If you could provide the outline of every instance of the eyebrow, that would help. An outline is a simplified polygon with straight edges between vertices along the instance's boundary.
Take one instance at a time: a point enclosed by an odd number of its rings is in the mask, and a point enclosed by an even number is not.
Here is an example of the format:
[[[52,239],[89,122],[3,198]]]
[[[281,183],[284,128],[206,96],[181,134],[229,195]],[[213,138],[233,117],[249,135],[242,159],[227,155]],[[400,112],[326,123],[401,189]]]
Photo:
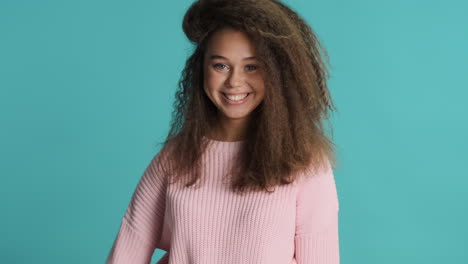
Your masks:
[[[211,55],[209,58],[209,60],[219,59],[223,59],[228,60],[227,58],[220,55]],[[253,60],[258,58],[254,56],[249,57],[243,58],[243,60]]]

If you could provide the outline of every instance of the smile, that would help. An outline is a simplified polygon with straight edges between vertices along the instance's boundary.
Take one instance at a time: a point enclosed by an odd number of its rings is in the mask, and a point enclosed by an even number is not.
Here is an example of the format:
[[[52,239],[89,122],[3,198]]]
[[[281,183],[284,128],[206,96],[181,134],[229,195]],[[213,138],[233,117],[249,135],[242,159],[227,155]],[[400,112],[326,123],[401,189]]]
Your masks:
[[[224,93],[222,93],[224,98],[226,102],[232,105],[238,105],[242,104],[247,101],[249,97],[252,93],[240,94],[233,96],[229,96]]]

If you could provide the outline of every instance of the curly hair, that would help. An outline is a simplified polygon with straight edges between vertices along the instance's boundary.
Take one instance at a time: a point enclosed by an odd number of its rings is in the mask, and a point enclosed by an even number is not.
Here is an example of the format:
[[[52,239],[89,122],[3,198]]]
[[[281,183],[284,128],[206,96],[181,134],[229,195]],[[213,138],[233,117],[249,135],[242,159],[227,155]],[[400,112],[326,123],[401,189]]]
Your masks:
[[[244,191],[248,189],[269,191],[269,187],[292,183],[297,176],[296,172],[314,171],[329,162],[334,169],[336,162],[334,144],[327,136],[323,124],[323,120],[329,119],[329,110],[335,110],[326,82],[328,78],[328,55],[311,28],[298,13],[278,0],[198,0],[191,5],[184,16],[182,25],[183,31],[194,47],[193,53],[188,57],[181,75],[175,97],[170,130],[163,144],[163,148],[168,150],[166,158],[171,161],[170,170],[166,170],[166,175],[172,175],[176,181],[182,177],[192,180],[184,186],[192,186],[201,176],[200,168],[201,156],[208,145],[202,139],[214,122],[218,110],[203,91],[203,60],[210,37],[218,30],[228,27],[244,32],[251,38],[256,48],[256,55],[265,71],[265,98],[252,113],[253,119],[249,124],[245,143],[240,150],[233,167],[231,185],[232,191]]]

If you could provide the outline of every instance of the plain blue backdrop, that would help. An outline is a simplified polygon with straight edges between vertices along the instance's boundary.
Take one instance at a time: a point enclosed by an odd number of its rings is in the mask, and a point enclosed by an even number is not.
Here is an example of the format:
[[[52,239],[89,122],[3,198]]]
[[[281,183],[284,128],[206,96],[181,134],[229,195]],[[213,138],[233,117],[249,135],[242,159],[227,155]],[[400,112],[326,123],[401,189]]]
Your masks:
[[[182,16],[192,1],[105,1],[101,0],[61,1],[1,0],[0,6],[0,263],[104,263],[119,228],[121,219],[139,179],[168,131],[174,93],[185,61],[192,48],[181,31]],[[379,0],[325,1],[290,0],[285,2],[300,13],[311,25],[330,54],[331,75],[329,86],[338,110],[332,117],[333,139],[338,147],[338,167],[335,174],[340,203],[340,248],[342,264],[361,264],[468,263],[468,153],[468,112],[467,108],[468,84],[468,5],[466,1]],[[165,252],[158,249],[153,257],[153,264]]]

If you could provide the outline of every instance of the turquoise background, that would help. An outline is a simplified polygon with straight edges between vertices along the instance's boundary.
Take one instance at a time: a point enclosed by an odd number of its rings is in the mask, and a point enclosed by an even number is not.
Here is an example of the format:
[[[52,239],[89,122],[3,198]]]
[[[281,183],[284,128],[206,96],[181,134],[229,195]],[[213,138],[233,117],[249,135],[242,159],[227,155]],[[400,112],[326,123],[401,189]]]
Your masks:
[[[142,172],[159,148],[158,144],[168,132],[174,94],[180,73],[191,48],[181,29],[182,16],[192,1],[52,1],[2,0],[0,4],[0,213],[0,258],[2,263],[104,263],[118,230],[121,219]],[[342,264],[467,263],[468,255],[468,153],[468,91],[468,15],[468,2],[459,0],[435,1],[339,1],[335,0],[321,1],[291,0],[285,2],[298,11],[311,24],[330,54],[331,70],[330,89],[339,111],[333,116],[334,140],[338,147],[339,166],[335,174],[340,203],[340,247]],[[157,249],[152,259],[154,264],[165,252]]]

